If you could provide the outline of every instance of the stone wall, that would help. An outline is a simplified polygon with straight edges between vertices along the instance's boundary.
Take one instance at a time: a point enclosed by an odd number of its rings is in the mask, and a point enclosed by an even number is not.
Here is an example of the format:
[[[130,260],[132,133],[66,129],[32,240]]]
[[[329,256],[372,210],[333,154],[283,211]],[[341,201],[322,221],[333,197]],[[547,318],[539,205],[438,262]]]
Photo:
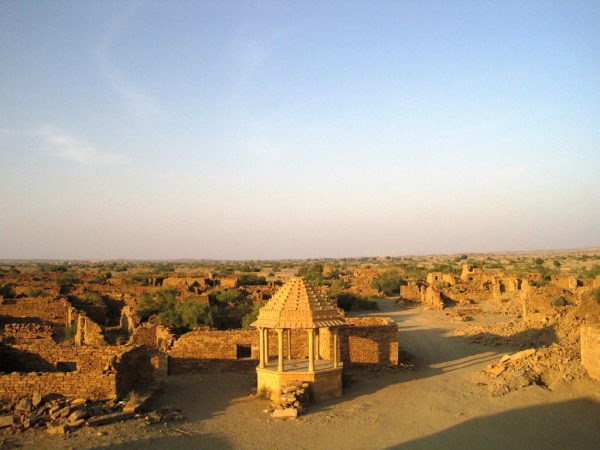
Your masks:
[[[130,338],[128,343],[131,345],[141,345],[154,350],[161,350],[165,351],[171,347],[176,337],[171,333],[167,327],[160,325],[149,323],[144,323],[135,329]]]
[[[259,357],[259,337],[257,330],[197,330],[185,334],[175,341],[168,351],[170,373],[179,373],[193,371],[248,370],[255,368]],[[398,365],[398,328],[393,320],[386,318],[347,318],[347,325],[339,328],[341,360],[350,365]],[[307,330],[291,330],[291,355],[293,359],[307,358],[308,354]],[[320,357],[327,359],[331,358],[331,337],[328,329],[324,328],[320,330]],[[277,334],[273,329],[269,334],[269,355],[274,359],[277,354]],[[284,349],[287,349],[287,334],[284,332]]]
[[[421,290],[421,302],[425,308],[437,310],[444,309],[445,305],[444,301],[443,301],[441,292],[436,289],[432,286],[428,286]]]
[[[409,284],[405,286],[400,286],[400,297],[407,300],[417,302],[421,302],[421,287],[414,282],[409,282]]]
[[[82,397],[92,399],[112,399],[123,397],[138,383],[146,381],[153,372],[147,352],[142,347],[78,347],[63,345],[25,345],[11,346],[3,344],[1,348],[4,373],[0,374],[0,399],[15,400],[38,390],[42,395],[59,394],[70,397]],[[31,364],[19,371],[6,372],[4,368],[15,364],[15,360],[19,365]],[[36,355],[39,360],[28,359],[27,355]]]
[[[342,361],[349,366],[398,366],[398,326],[394,320],[387,318],[347,318],[347,325],[339,328],[340,352]],[[330,348],[328,345],[323,348]]]
[[[50,394],[59,394],[69,397],[87,398],[95,400],[116,398],[116,379],[115,374],[87,374],[75,372],[32,372],[26,373],[14,372],[9,374],[0,374],[0,398],[10,401],[14,401],[38,391],[43,396]]]
[[[581,327],[581,360],[583,365],[590,377],[600,380],[600,325],[585,325]]]
[[[67,322],[67,313],[69,306],[65,299],[54,299],[39,297],[25,297],[27,298],[9,299],[4,299],[0,304],[0,323],[10,323],[23,322],[38,323],[57,327],[64,328]]]

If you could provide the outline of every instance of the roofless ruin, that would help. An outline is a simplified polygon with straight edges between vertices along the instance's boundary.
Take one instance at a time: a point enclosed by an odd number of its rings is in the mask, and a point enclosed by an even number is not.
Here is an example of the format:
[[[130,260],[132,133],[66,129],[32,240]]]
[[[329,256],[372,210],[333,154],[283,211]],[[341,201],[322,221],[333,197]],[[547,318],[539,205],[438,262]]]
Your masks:
[[[258,318],[252,325],[259,330],[260,359],[257,369],[258,389],[269,389],[272,399],[278,399],[280,387],[294,381],[310,382],[313,400],[318,401],[341,396],[342,386],[342,364],[339,359],[338,327],[345,324],[343,313],[333,302],[323,296],[302,277],[293,277],[279,289],[269,302],[261,309]],[[307,333],[307,358],[292,359],[291,329],[305,329]],[[278,361],[269,361],[269,333],[271,329],[276,330],[278,342],[277,349]]]

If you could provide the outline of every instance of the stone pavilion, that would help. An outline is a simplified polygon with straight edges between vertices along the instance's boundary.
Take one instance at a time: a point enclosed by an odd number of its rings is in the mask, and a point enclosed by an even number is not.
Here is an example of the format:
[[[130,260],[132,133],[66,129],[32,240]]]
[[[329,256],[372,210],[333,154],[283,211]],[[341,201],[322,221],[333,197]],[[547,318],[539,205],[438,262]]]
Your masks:
[[[342,386],[342,364],[339,357],[338,327],[345,324],[344,315],[334,302],[324,297],[302,277],[293,277],[283,285],[260,311],[257,319],[252,325],[259,330],[260,363],[257,369],[257,381],[258,389],[268,389],[271,393],[271,398],[276,400],[279,396],[280,387],[294,381],[304,381],[310,383],[312,400],[319,401],[341,396]],[[308,358],[292,359],[292,338],[303,339],[301,330],[305,330],[306,334],[308,354]],[[277,360],[269,360],[269,330],[275,330],[277,334]],[[327,360],[322,358],[322,353],[331,357]],[[328,344],[328,349],[321,348]]]

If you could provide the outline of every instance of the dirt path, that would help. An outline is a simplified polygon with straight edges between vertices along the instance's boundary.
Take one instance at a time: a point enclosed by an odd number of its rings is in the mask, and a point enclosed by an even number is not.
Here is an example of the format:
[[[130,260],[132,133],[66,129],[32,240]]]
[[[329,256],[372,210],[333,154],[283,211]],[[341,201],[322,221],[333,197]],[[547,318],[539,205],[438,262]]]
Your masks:
[[[415,357],[416,370],[386,373],[362,373],[353,385],[344,391],[343,399],[312,406],[307,415],[296,421],[274,421],[262,412],[268,404],[247,396],[254,381],[251,376],[231,373],[177,376],[169,377],[164,392],[157,400],[157,406],[170,404],[182,410],[187,419],[184,424],[144,427],[141,419],[104,428],[107,434],[98,436],[98,430],[84,429],[67,439],[31,436],[26,443],[37,448],[55,448],[59,446],[86,448],[110,445],[114,448],[132,449],[193,447],[204,448],[369,449],[373,448],[424,449],[466,448],[471,449],[597,449],[600,441],[600,387],[598,383],[586,382],[559,387],[553,391],[535,386],[500,397],[493,397],[473,382],[473,374],[504,352],[497,349],[471,344],[463,338],[447,336],[448,331],[465,324],[451,322],[440,312],[398,308],[392,300],[381,300],[378,314],[392,317],[399,323],[401,348]]]

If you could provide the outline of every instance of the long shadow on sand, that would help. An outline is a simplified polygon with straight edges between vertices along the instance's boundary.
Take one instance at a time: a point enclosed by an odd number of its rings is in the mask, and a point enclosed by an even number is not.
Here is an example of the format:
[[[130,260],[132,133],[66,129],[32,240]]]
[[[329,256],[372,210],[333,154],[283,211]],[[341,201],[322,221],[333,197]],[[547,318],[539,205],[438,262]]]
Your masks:
[[[350,385],[344,387],[342,398],[312,405],[309,412],[331,409],[335,405],[363,396],[368,395],[392,385],[440,375],[469,368],[476,370],[497,359],[503,354],[521,350],[523,345],[528,348],[544,347],[556,342],[557,338],[554,328],[550,326],[534,330],[527,330],[507,337],[485,332],[467,336],[449,335],[449,328],[426,328],[404,325],[407,320],[417,314],[406,314],[410,307],[399,307],[394,311],[387,310],[377,314],[369,314],[369,316],[385,316],[389,314],[399,324],[399,346],[401,363],[406,349],[409,353],[409,360],[403,361],[414,365],[414,371],[403,368],[386,371],[377,370],[367,365],[363,367],[356,365],[344,369],[345,379],[351,380]],[[406,311],[400,315],[394,313],[399,311]],[[518,341],[522,346],[513,345]]]
[[[503,449],[525,449],[529,450],[572,449],[584,450],[600,448],[600,403],[588,398],[558,403],[517,409],[485,417],[469,420],[460,424],[426,437],[390,447],[395,450],[442,449]],[[575,416],[579,420],[572,420]]]

